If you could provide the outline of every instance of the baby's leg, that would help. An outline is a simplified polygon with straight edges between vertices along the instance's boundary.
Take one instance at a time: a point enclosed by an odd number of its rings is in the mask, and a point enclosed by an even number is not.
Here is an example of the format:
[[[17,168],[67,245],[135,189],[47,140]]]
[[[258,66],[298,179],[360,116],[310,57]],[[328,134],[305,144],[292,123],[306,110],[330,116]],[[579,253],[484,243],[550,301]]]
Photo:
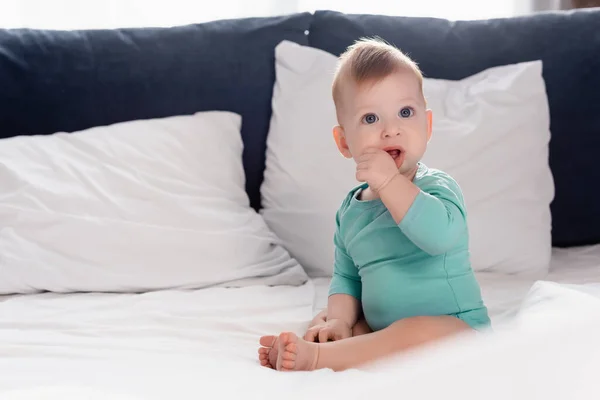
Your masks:
[[[327,368],[339,371],[360,366],[406,350],[463,332],[474,332],[466,323],[454,317],[445,316],[435,317],[417,317],[401,320],[380,331],[338,341],[325,343],[314,343],[305,341],[288,332],[280,334],[278,343],[279,351],[276,367],[281,370],[305,370]]]

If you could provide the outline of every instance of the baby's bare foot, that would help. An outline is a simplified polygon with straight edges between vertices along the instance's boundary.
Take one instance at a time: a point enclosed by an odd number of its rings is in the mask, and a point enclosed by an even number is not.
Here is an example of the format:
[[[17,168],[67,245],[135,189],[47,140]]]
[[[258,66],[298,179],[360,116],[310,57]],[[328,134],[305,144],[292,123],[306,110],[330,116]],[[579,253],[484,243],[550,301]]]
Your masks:
[[[317,364],[319,351],[319,344],[305,341],[297,337],[294,333],[289,332],[285,332],[279,335],[278,341],[279,349],[276,364],[277,370],[284,371],[310,371],[315,369]]]
[[[259,356],[259,360],[262,366],[275,369],[279,350],[278,345],[278,336],[268,335],[260,338],[260,345],[263,346],[258,349]]]

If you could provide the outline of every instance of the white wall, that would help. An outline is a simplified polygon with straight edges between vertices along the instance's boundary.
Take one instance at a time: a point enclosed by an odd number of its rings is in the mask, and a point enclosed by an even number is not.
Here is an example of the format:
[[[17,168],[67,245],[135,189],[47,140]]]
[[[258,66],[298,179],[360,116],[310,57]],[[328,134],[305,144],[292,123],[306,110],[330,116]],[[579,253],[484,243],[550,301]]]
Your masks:
[[[509,16],[529,13],[532,9],[553,7],[562,0],[351,0],[101,0],[0,0],[0,28],[11,28],[22,27],[52,29],[75,29],[154,26],[169,26],[203,22],[216,19],[287,14],[302,11],[312,11],[320,9],[328,9],[351,13],[358,13],[437,17],[452,19],[480,19]]]

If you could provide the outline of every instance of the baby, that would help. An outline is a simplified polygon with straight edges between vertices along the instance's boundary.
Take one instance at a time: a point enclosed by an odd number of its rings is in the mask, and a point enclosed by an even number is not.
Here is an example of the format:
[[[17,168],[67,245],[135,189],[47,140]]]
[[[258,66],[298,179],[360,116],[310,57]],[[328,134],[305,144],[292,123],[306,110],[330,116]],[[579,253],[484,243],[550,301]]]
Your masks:
[[[290,332],[260,337],[259,359],[262,365],[284,371],[329,368],[337,371],[357,367],[393,354],[456,334],[486,329],[491,324],[478,283],[471,268],[465,205],[460,186],[447,174],[420,163],[432,134],[432,112],[427,108],[422,88],[423,78],[417,65],[398,49],[379,40],[363,39],[351,46],[340,58],[332,89],[338,123],[332,132],[340,153],[356,162],[356,178],[361,184],[349,192],[336,214],[335,259],[327,309],[317,316],[302,339]]]

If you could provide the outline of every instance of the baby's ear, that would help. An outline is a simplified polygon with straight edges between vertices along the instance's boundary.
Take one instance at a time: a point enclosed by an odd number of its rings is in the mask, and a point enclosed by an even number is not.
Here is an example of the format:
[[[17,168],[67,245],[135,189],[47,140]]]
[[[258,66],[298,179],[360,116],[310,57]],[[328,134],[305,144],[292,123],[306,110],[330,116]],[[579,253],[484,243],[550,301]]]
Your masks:
[[[429,142],[431,138],[432,134],[432,110],[428,109],[427,111],[426,109],[427,121],[427,141]]]
[[[334,139],[339,150],[342,155],[347,158],[353,158],[348,147],[343,128],[338,125],[333,128],[333,133]]]

